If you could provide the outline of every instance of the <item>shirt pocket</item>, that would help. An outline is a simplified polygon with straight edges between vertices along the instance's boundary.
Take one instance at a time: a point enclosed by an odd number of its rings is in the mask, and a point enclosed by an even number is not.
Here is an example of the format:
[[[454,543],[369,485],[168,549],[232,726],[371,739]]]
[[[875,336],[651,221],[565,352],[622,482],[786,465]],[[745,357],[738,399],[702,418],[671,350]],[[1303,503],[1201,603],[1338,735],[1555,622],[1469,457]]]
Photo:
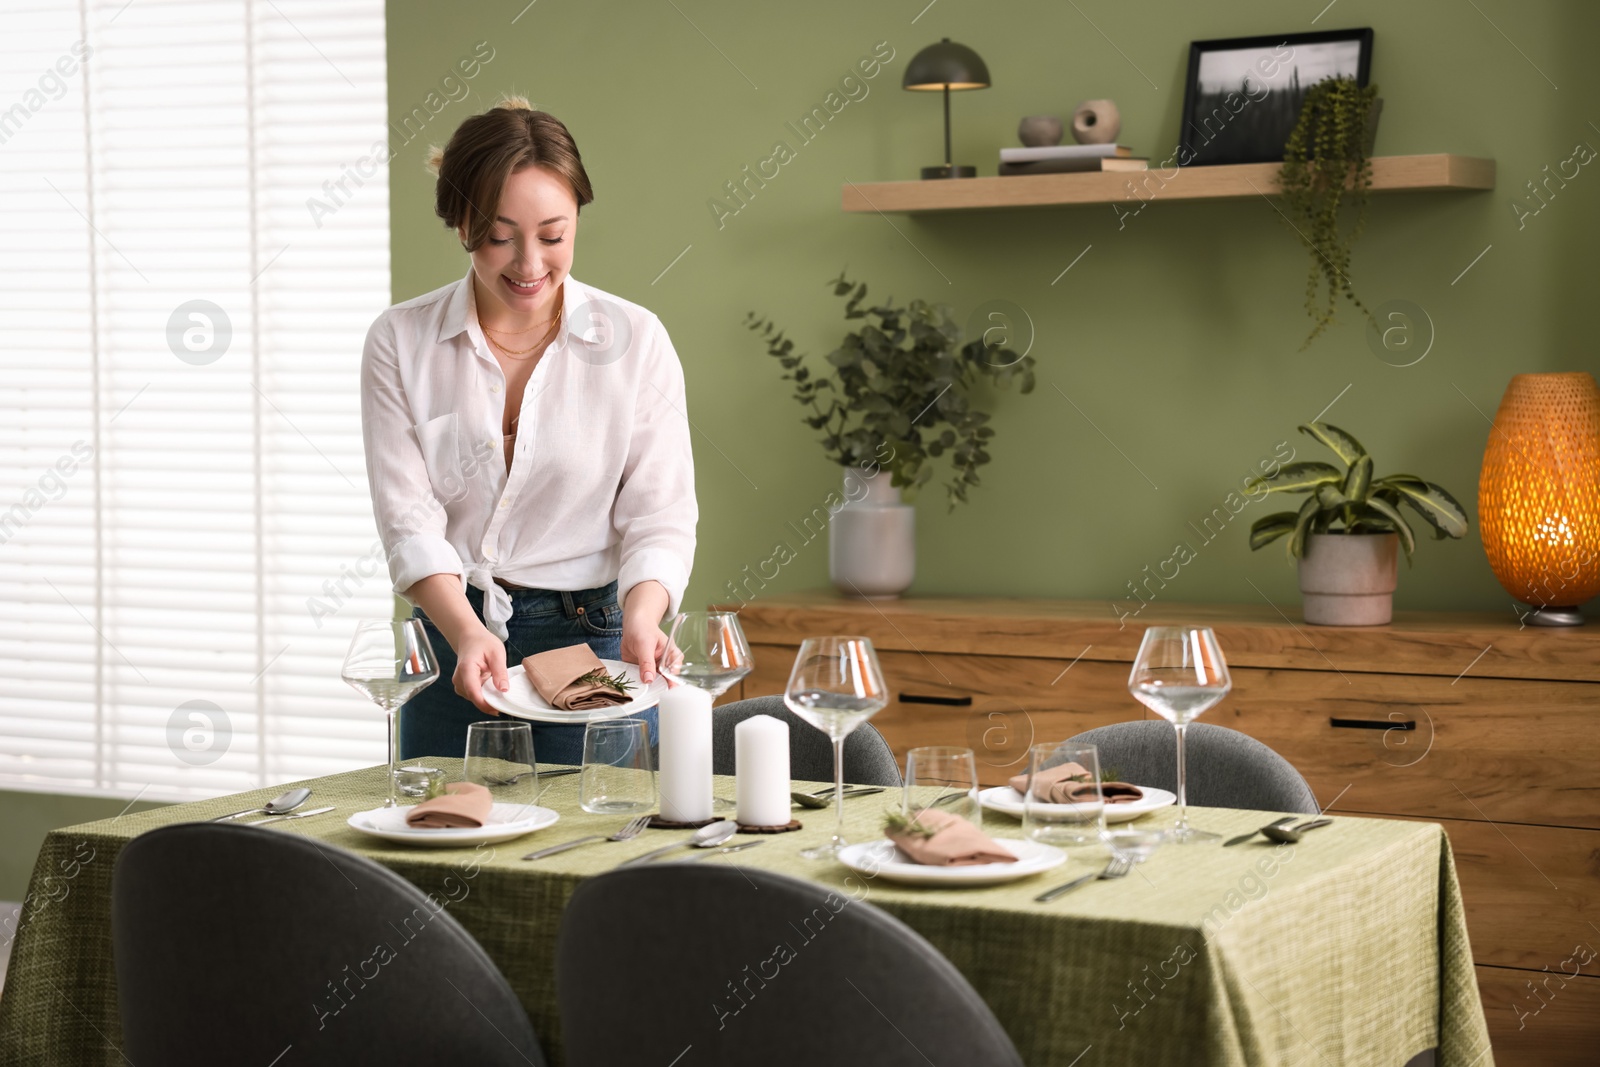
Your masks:
[[[466,486],[460,448],[459,419],[457,413],[451,412],[415,426],[414,432],[436,496],[445,501],[457,499],[464,493]]]

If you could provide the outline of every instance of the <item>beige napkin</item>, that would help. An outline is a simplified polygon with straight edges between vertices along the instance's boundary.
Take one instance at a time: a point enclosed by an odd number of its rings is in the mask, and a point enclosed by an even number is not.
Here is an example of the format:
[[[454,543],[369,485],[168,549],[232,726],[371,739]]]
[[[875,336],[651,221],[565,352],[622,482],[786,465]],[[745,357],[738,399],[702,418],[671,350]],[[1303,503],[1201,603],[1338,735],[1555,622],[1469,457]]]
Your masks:
[[[1074,762],[1066,762],[1039,773],[1036,798],[1042,802],[1062,804],[1092,802],[1094,795],[1092,778],[1084,767]],[[1143,791],[1138,787],[1124,782],[1100,782],[1101,795],[1107,804],[1130,803],[1143,798]],[[1020,795],[1026,796],[1030,776],[1025,773],[1011,777],[1009,784]],[[1077,776],[1082,776],[1083,781],[1073,781]]]
[[[607,673],[605,666],[585,642],[524,657],[523,666],[531,683],[540,696],[556,709],[574,711],[597,709],[628,703],[633,698],[608,686],[577,682],[579,678],[592,671]]]
[[[886,835],[915,862],[928,865],[953,866],[1017,862],[1016,856],[997,844],[966,818],[946,811],[926,808],[917,813],[915,821],[934,831],[932,837],[906,831],[886,830]]]
[[[411,828],[475,828],[483,826],[491,812],[492,798],[488,789],[479,783],[457,782],[445,785],[445,794],[415,805],[407,814],[406,821]]]

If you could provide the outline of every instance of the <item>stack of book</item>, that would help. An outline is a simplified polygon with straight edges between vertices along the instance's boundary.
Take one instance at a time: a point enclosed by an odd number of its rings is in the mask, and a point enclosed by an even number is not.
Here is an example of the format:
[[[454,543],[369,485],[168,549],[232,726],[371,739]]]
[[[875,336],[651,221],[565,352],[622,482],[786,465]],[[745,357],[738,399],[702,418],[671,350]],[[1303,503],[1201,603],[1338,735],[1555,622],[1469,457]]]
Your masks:
[[[1114,144],[1084,144],[1032,147],[1001,148],[998,172],[1001,176],[1014,175],[1105,171],[1141,171],[1147,169],[1147,157],[1133,157],[1131,148]]]

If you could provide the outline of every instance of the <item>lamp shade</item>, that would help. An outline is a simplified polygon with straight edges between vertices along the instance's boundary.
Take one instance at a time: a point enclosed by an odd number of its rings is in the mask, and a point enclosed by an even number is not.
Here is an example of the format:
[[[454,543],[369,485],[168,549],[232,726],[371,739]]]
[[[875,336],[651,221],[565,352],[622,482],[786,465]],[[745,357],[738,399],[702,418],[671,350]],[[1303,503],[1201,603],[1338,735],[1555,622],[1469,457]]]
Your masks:
[[[1504,588],[1519,600],[1540,608],[1571,609],[1600,593],[1600,387],[1589,373],[1518,374],[1512,378],[1495,416],[1480,477],[1478,504],[1480,534],[1493,572]]]
[[[903,74],[902,87],[908,90],[962,90],[988,88],[991,84],[989,72],[982,59],[973,49],[944,37],[940,42],[928,46],[919,51],[908,64]]]

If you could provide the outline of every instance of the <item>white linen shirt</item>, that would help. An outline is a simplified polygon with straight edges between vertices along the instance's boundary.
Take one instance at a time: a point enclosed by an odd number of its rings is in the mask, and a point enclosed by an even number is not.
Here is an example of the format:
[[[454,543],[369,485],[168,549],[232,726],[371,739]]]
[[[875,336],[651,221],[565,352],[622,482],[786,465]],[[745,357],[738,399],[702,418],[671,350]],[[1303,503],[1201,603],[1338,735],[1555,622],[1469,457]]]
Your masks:
[[[682,367],[662,323],[647,309],[568,277],[564,280],[562,325],[533,371],[522,398],[514,456],[508,472],[501,441],[506,379],[480,330],[470,268],[462,280],[384,310],[366,334],[361,373],[363,433],[371,497],[395,592],[414,605],[404,590],[433,573],[452,573],[485,592],[484,621],[494,635],[506,641],[511,599],[494,577],[528,587],[558,590],[590,589],[617,580],[619,601],[640,581],[657,579],[669,594],[669,613],[677,613],[693,563],[698,515]]]

